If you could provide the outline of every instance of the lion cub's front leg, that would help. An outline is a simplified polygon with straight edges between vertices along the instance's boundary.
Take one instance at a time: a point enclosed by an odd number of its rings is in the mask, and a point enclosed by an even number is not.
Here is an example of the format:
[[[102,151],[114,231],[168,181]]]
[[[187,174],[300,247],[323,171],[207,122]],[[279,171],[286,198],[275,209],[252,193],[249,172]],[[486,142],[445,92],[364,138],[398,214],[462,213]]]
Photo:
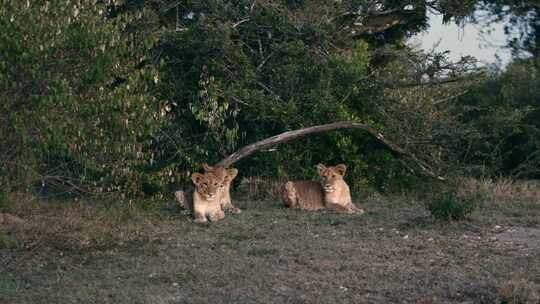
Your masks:
[[[327,202],[326,201],[325,206],[327,209],[332,210],[339,213],[348,213],[350,214],[355,213],[347,206],[345,206],[341,204],[335,203]]]
[[[222,210],[235,214],[238,214],[242,212],[240,208],[235,207],[232,203],[229,190],[230,186],[231,185],[226,185],[222,191],[221,195],[221,206]]]
[[[224,218],[225,218],[225,213],[221,210],[220,210],[208,215],[209,220],[213,222],[218,221]]]
[[[358,208],[352,204],[348,205],[343,205],[335,203],[327,202],[325,203],[326,208],[334,211],[339,213],[354,214],[363,214],[365,210]]]
[[[196,223],[203,223],[207,222],[207,220],[206,216],[202,213],[198,212],[194,212],[193,217],[193,221]]]

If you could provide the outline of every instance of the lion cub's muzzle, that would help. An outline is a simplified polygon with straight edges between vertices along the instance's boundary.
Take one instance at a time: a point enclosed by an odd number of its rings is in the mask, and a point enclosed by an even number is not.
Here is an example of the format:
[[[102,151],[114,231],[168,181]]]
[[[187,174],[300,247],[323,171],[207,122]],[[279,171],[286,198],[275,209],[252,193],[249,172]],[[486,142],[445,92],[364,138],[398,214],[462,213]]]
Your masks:
[[[205,198],[209,200],[214,199],[212,198],[216,197],[216,194],[214,193],[209,193],[205,195]]]
[[[322,186],[325,192],[330,193],[334,192],[336,189],[335,187],[329,184],[323,184]]]
[[[218,191],[216,190],[212,191],[208,191],[205,193],[203,193],[203,195],[204,199],[209,200],[213,200],[216,196],[217,198]]]

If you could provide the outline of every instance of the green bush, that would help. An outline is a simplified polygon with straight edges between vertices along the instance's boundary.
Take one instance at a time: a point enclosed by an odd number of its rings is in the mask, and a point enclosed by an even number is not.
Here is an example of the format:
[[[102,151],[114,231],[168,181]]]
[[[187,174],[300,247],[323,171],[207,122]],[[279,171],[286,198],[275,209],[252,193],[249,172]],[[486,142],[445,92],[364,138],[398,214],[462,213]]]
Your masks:
[[[88,194],[117,193],[128,195],[139,194],[145,180],[156,178],[155,174],[142,175],[141,169],[153,162],[155,152],[151,148],[152,140],[163,121],[157,102],[150,93],[160,78],[155,67],[143,65],[146,51],[152,44],[155,38],[129,33],[126,28],[137,16],[124,15],[112,18],[107,15],[112,1],[52,1],[1,1],[0,14],[0,114],[0,179],[2,191],[6,191],[73,192]],[[162,174],[157,178],[170,182],[170,175]]]
[[[538,101],[540,97],[540,61],[535,58],[525,60],[516,60],[508,65],[505,70],[492,73],[489,79],[471,88],[468,93],[459,98],[455,110],[460,117],[458,123],[463,129],[468,131],[467,135],[457,138],[455,151],[461,154],[459,157],[467,168],[468,173],[478,176],[512,176],[516,178],[527,178],[536,179],[540,177],[540,124],[540,109]],[[457,147],[469,147],[466,149],[457,149]]]
[[[482,202],[484,197],[480,192],[470,193],[460,193],[457,188],[449,187],[433,194],[431,198],[426,199],[425,204],[426,209],[430,212],[432,216],[439,220],[461,220],[478,208]]]

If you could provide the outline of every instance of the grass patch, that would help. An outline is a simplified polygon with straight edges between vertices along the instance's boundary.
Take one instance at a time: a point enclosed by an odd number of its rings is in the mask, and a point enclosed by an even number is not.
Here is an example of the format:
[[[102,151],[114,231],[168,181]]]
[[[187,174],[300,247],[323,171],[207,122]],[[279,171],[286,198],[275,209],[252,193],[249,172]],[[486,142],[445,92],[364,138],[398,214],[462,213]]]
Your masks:
[[[239,232],[232,232],[224,235],[224,239],[232,240],[237,241],[244,241],[252,239],[254,237],[252,234]]]
[[[4,274],[0,274],[0,295],[13,296],[15,296],[25,288],[26,284],[23,282],[12,278],[8,275]],[[1,296],[0,297],[1,300]]]
[[[540,226],[540,219],[528,216],[530,203],[518,203],[510,215],[505,204],[492,203],[482,210],[471,214],[468,221],[443,223],[431,218],[422,205],[408,197],[366,199],[357,204],[367,212],[363,215],[347,215],[328,212],[304,212],[283,208],[279,202],[259,201],[234,202],[244,210],[240,215],[227,215],[223,221],[202,225],[193,224],[188,217],[168,208],[132,208],[112,207],[100,202],[63,202],[15,201],[7,210],[24,220],[15,224],[1,224],[0,229],[0,252],[0,303],[11,303],[245,303],[306,302],[313,303],[387,303],[416,302],[420,299],[436,299],[433,303],[495,303],[501,298],[500,287],[520,269],[528,269],[523,277],[532,283],[540,274],[540,253],[523,246],[496,240],[502,230],[525,218],[529,225]],[[495,229],[495,223],[504,227]]]
[[[19,243],[15,237],[0,227],[0,250],[5,249],[14,249],[18,248],[20,244]]]
[[[537,285],[526,280],[520,279],[522,280],[511,280],[506,282],[502,285],[500,289],[501,301],[502,304],[535,304],[540,303],[540,286]]]
[[[278,250],[271,248],[253,248],[247,252],[247,255],[252,256],[259,257],[274,256],[278,254],[279,252]]]

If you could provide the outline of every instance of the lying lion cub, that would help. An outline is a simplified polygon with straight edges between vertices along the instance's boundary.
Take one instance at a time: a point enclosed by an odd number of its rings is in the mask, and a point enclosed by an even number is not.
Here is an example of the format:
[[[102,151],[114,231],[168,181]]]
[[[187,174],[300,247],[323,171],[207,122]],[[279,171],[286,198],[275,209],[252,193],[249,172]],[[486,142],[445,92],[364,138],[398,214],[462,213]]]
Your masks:
[[[192,173],[191,177],[192,181],[195,186],[193,193],[187,193],[183,191],[176,191],[175,196],[181,206],[191,211],[195,223],[203,223],[209,221],[217,221],[223,219],[225,215],[221,208],[221,188],[223,187],[224,179],[224,175],[215,174],[211,172],[205,172],[204,174],[198,173]]]
[[[204,171],[213,173],[218,176],[223,176],[224,178],[223,186],[220,191],[220,202],[223,209],[224,210],[232,213],[237,214],[241,213],[241,209],[237,208],[238,207],[233,206],[231,199],[230,192],[230,188],[232,181],[238,174],[238,170],[234,168],[228,169],[223,168],[225,167],[218,166],[212,167],[207,164],[203,164]]]
[[[282,194],[282,199],[285,205],[290,208],[309,210],[311,211],[325,209],[324,200],[324,195],[320,183],[313,181],[290,181],[285,184]]]
[[[321,183],[310,181],[302,181],[286,182],[283,193],[283,200],[285,205],[291,208],[295,208],[307,210],[319,210],[324,208],[333,210],[337,212],[349,213],[350,214],[358,213],[362,214],[363,210],[356,207],[352,202],[349,187],[343,179],[346,171],[346,165],[342,164],[332,167],[327,167],[320,163],[317,167],[319,175],[321,178]]]

